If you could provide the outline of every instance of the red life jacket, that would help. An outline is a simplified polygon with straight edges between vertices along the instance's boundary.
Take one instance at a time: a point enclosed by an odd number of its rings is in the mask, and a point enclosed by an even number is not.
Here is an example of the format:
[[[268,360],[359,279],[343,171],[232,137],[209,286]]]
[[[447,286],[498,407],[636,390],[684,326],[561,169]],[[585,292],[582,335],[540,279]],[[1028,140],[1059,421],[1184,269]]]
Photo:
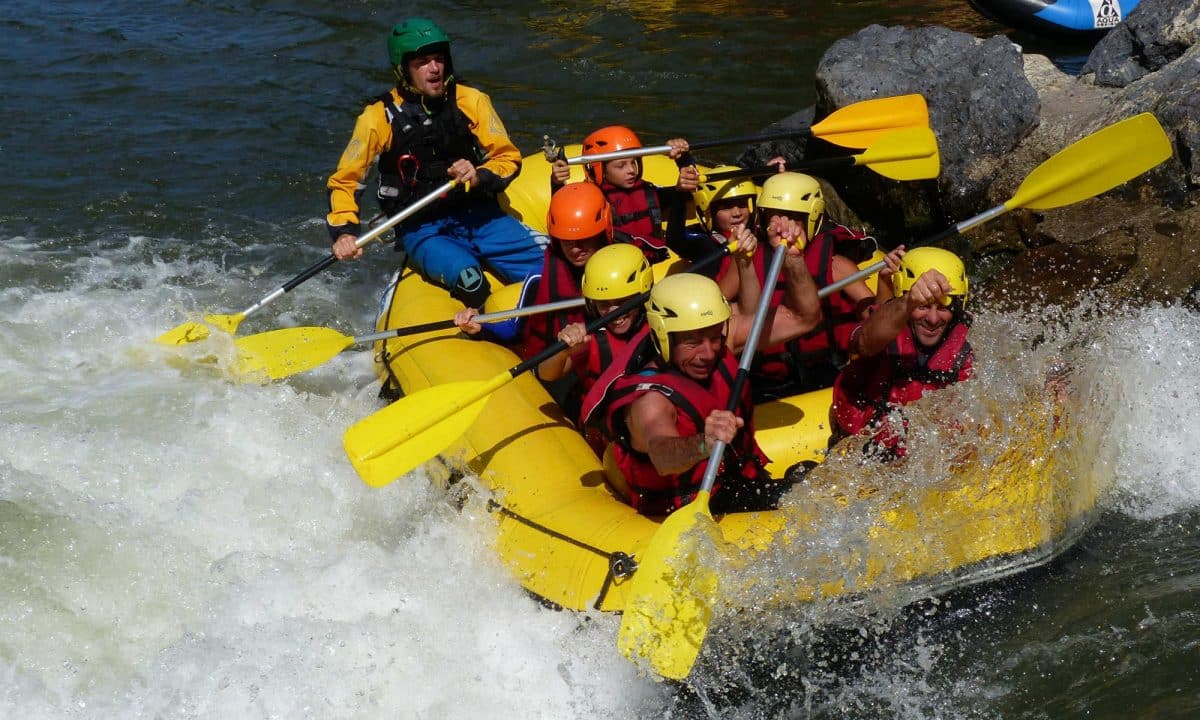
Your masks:
[[[787,342],[766,348],[752,368],[757,387],[794,384],[788,393],[827,387],[848,359],[848,349],[851,332],[860,322],[854,303],[842,292],[836,292],[821,300],[822,321],[806,334]],[[833,272],[833,258],[835,254],[854,259],[859,256],[861,243],[868,236],[842,225],[832,223],[807,243],[804,252],[807,268],[819,289],[836,282]],[[756,269],[762,283],[765,273],[765,264],[756,256]],[[776,305],[782,301],[782,294],[772,299]]]
[[[868,427],[875,426],[874,441],[900,455],[904,454],[903,441],[904,427],[896,427],[889,420],[890,411],[920,398],[923,394],[969,378],[972,373],[973,351],[967,339],[971,318],[965,314],[948,331],[931,355],[921,352],[908,325],[883,352],[874,356],[853,359],[835,380],[831,416],[843,435],[853,435]]]
[[[641,249],[652,264],[665,260],[668,256],[664,233],[662,226],[663,219],[657,186],[639,179],[631,189],[620,188],[606,181],[600,187],[612,207],[614,233],[620,236],[619,240],[633,244]]]
[[[534,295],[533,304],[544,304],[582,296],[581,283],[582,270],[574,267],[552,247],[547,247],[541,276]],[[557,341],[557,334],[572,322],[587,322],[583,306],[551,313],[542,313],[529,316],[523,326],[524,358],[530,358]]]
[[[583,394],[586,394],[605,371],[613,365],[614,360],[625,355],[628,347],[639,342],[645,337],[647,325],[643,314],[624,336],[619,336],[609,332],[604,328],[597,330],[592,337],[592,341],[586,344],[581,352],[572,357],[572,370],[579,377]]]
[[[733,353],[724,348],[707,388],[671,367],[662,370],[652,362],[648,367],[644,359],[654,352],[646,332],[636,347],[630,345],[625,356],[605,372],[584,401],[583,418],[588,419],[602,412],[605,435],[612,440],[615,463],[626,479],[631,489],[631,504],[643,515],[667,514],[691,502],[702,484],[707,461],[701,461],[683,473],[663,476],[658,473],[648,455],[633,449],[625,422],[626,410],[646,392],[660,392],[674,404],[677,412],[676,429],[682,437],[703,433],[705,419],[712,411],[727,408],[737,368]],[[769,481],[765,468],[768,459],[754,440],[752,399],[747,384],[738,403],[738,413],[746,422],[727,449],[713,491],[714,496],[719,489],[722,477],[738,476],[751,481]]]
[[[572,370],[579,379],[581,391],[585,399],[581,404],[581,413],[576,425],[598,457],[602,457],[608,441],[602,428],[597,422],[589,425],[586,410],[591,390],[602,376],[629,355],[637,345],[647,337],[648,329],[643,315],[624,337],[615,335],[602,328],[593,334],[592,341],[586,344],[581,351],[572,356]],[[590,401],[593,406],[599,401],[598,397]]]

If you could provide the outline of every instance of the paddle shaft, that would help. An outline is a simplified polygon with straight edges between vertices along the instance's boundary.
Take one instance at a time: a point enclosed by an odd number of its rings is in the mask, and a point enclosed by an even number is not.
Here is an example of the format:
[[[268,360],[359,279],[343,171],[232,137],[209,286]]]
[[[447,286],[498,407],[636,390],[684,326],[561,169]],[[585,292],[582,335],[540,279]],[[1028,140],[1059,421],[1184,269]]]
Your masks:
[[[749,144],[808,136],[812,132],[810,127],[800,129],[734,137],[698,142],[689,142],[689,151],[692,151],[735,144]],[[578,156],[567,160],[568,165],[576,165],[597,162],[604,162],[621,159],[645,157],[650,155],[669,154],[672,150],[671,145],[659,145]]]
[[[621,305],[602,316],[589,320],[585,326],[586,333],[591,334],[646,302],[650,295],[650,290],[631,298]],[[533,369],[549,358],[570,347],[566,342],[558,341],[544,349],[529,359],[512,368],[509,372],[514,378],[524,372]],[[723,248],[721,252],[710,255],[696,262],[689,268],[688,272],[697,272],[709,266],[726,256],[729,252],[727,248]]]
[[[356,248],[362,248],[396,225],[412,216],[438,199],[456,185],[457,181],[451,180],[361,236],[355,242]],[[315,263],[290,280],[283,284],[243,311],[238,316],[244,319],[311,278],[338,262],[337,257],[330,252],[330,255]]]
[[[456,413],[495,392],[512,380],[524,373],[535,368],[543,362],[571,346],[560,340],[548,346],[532,357],[505,371],[499,373],[468,397],[446,405],[424,418],[421,423],[409,429],[406,436],[384,445],[379,446],[361,455],[361,460],[369,461],[392,450],[408,439],[428,430]],[[650,290],[632,297],[611,311],[586,323],[585,330],[590,334],[643,304],[649,298]],[[692,266],[693,271],[705,268],[728,254],[728,249],[704,258]]]
[[[859,155],[851,155],[836,157],[801,161],[797,163],[788,163],[787,171],[803,172],[825,170],[856,166]],[[741,178],[771,175],[779,172],[779,167],[772,165],[768,165],[754,168],[731,170],[700,175],[699,182],[711,182]]]
[[[818,290],[817,294],[819,298],[824,298],[858,281],[863,280],[880,271],[886,267],[886,262],[881,260],[853,274],[835,282]]]
[[[650,295],[650,290],[631,298],[616,308],[601,316],[588,321],[585,326],[586,333],[590,334],[612,322],[646,302]],[[536,367],[546,360],[571,346],[561,340],[548,346],[532,357],[510,369],[508,373],[514,378],[527,371]],[[703,269],[729,254],[727,249],[721,252],[710,255],[702,259],[689,268],[689,272],[696,272]]]
[[[742,389],[747,381],[749,372],[770,306],[770,300],[778,280],[786,254],[781,250],[776,252],[766,278],[764,286],[749,335],[745,344],[727,408],[731,412],[736,409]],[[818,290],[818,297],[823,298],[853,283],[864,279],[886,267],[885,261],[880,261],[855,273]],[[712,448],[701,487],[699,492],[710,492],[715,482],[716,476],[725,447],[725,442],[717,441]]]
[[[786,249],[781,247],[776,252],[766,276],[762,292],[748,337],[744,347],[726,409],[731,412],[735,410],[739,404],[742,390],[745,385],[756,351],[762,330],[771,307],[771,299],[786,256]],[[717,440],[711,449],[699,493],[706,495],[712,490],[726,445],[724,441]]]
[[[421,422],[408,429],[405,435],[397,440],[384,443],[359,454],[359,461],[367,462],[391,451],[399,445],[426,431],[498,390],[521,374],[536,367],[546,360],[569,347],[564,341],[558,341],[531,358],[507,370],[501,372],[477,388],[473,388],[471,394],[444,405],[439,410],[424,417]],[[647,292],[633,297],[612,311],[585,324],[587,332],[591,333],[644,303],[651,293]],[[820,295],[823,296],[876,270],[875,265],[825,289]],[[728,254],[728,248],[723,248],[721,252],[703,258],[692,266],[692,271],[699,271],[724,257]],[[776,267],[776,272],[772,275],[763,298],[771,298],[779,273]],[[772,264],[781,266],[784,253],[780,252]],[[744,352],[744,358],[752,356],[754,352]],[[756,316],[756,326],[761,333],[761,326]],[[758,341],[756,334],[753,339],[755,346]],[[760,298],[760,308],[766,300]]]
[[[958,223],[922,241],[921,245],[938,244],[956,237],[969,230],[1008,212],[1011,208],[1003,203],[973,217]]]
[[[587,300],[581,297],[543,304],[477,315],[471,319],[476,323],[485,323],[508,319],[577,308],[583,306]],[[419,325],[385,331],[353,338],[352,344],[360,344],[456,327],[455,321],[451,319],[426,323]]]
[[[587,301],[583,298],[575,298],[556,302],[478,315],[473,318],[474,322],[484,323],[581,307]],[[452,328],[456,326],[454,320],[444,320],[354,337],[351,344],[362,344],[376,341]],[[818,290],[818,297],[823,298],[855,282],[865,279],[883,269],[886,265],[882,260],[864,269]],[[697,264],[697,268],[702,267],[701,262]]]

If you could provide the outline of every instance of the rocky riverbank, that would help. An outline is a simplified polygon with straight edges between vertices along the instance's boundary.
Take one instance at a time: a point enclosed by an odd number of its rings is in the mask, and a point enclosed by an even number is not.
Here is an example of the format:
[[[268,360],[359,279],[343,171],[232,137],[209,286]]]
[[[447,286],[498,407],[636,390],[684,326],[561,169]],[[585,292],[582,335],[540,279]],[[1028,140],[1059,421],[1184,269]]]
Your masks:
[[[1099,291],[1121,301],[1173,302],[1194,293],[1200,278],[1200,257],[1193,242],[1200,234],[1200,0],[1144,0],[1133,13],[1097,44],[1078,77],[1062,73],[1045,56],[1025,54],[1005,36],[980,38],[938,27],[910,28],[871,26],[830,46],[816,72],[818,103],[777,124],[780,128],[822,117],[838,108],[863,99],[918,92],[926,97],[942,157],[942,175],[935,181],[896,183],[859,168],[826,178],[843,202],[831,202],[831,214],[844,222],[869,226],[888,246],[918,239],[1008,200],[1031,170],[1063,147],[1114,122],[1145,112],[1155,113],[1173,143],[1174,157],[1143,176],[1101,196],[1066,207],[1042,212],[1016,211],[969,232],[953,250],[970,254],[979,275],[1005,266],[1004,283],[981,283],[981,300],[1007,305],[1071,302],[1079,291]],[[744,165],[760,164],[778,151],[793,157],[817,157],[839,151],[817,142],[752,147],[738,161]]]

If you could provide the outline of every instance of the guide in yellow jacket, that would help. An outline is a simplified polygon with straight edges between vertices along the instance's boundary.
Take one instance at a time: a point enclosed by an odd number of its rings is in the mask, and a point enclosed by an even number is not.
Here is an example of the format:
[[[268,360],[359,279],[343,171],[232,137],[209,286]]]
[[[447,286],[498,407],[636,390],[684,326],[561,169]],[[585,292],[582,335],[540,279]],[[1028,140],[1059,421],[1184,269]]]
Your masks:
[[[453,191],[397,226],[397,243],[405,250],[412,265],[427,278],[446,287],[468,307],[480,308],[492,289],[482,271],[485,266],[506,282],[517,282],[540,269],[546,238],[503,212],[496,197],[518,173],[522,159],[485,93],[456,81],[447,35],[429,19],[411,18],[393,27],[388,42],[389,57],[397,78],[397,87],[368,105],[357,119],[353,134],[328,184],[330,211],[326,219],[335,255],[341,260],[358,258],[363,251],[354,245],[362,229],[359,201],[371,165],[377,163],[379,180],[377,195],[382,211],[391,217],[452,179],[460,182]]]

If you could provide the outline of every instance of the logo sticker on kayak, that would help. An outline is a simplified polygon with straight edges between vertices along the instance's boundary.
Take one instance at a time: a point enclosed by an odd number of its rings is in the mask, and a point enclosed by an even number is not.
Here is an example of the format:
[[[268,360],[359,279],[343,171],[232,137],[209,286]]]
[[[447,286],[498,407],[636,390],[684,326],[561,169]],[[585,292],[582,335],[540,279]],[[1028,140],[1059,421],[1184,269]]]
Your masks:
[[[1094,19],[1094,27],[1098,29],[1105,29],[1114,27],[1121,22],[1122,18],[1121,13],[1121,8],[1117,0],[1088,0],[1092,7]]]

